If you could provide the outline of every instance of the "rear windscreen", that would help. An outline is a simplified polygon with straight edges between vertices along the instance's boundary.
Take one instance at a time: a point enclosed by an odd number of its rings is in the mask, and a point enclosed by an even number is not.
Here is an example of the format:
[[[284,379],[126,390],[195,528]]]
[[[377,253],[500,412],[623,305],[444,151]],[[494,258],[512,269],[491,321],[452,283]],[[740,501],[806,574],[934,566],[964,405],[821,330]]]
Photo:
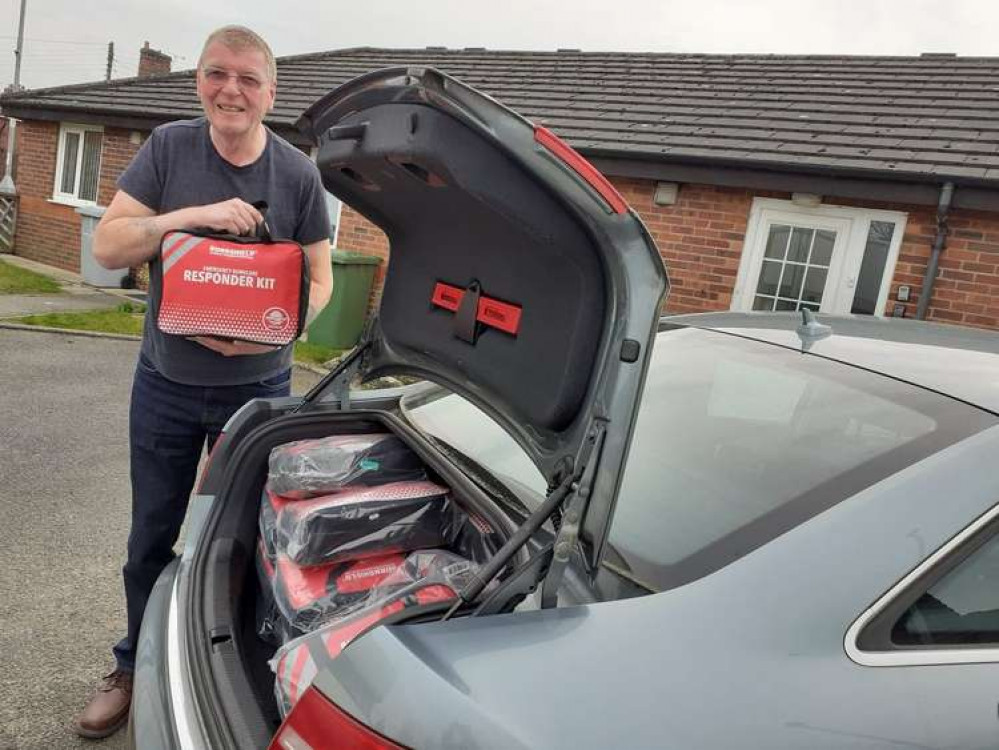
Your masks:
[[[671,588],[711,572],[840,501],[956,441],[997,422],[992,415],[943,396],[869,372],[760,342],[698,329],[676,329],[658,335],[604,559],[608,565],[652,590]],[[500,429],[483,429],[484,414],[473,415],[468,405],[445,404],[457,397],[449,396],[434,410],[431,429],[483,465],[541,493],[545,487],[540,475],[527,461],[515,459],[517,449]]]

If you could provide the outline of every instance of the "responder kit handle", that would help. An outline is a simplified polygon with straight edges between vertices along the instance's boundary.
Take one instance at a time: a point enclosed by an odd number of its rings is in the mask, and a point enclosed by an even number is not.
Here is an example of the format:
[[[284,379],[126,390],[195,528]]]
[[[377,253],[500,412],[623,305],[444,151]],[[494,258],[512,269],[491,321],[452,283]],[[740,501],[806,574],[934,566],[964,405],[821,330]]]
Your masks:
[[[268,207],[267,201],[259,200],[250,204],[262,214],[262,221],[255,227],[255,235],[266,242],[271,242],[273,241],[270,229],[266,219],[266,214]]]
[[[273,238],[268,224],[266,218],[266,214],[268,207],[267,201],[260,200],[249,203],[261,213],[262,217],[262,221],[253,228],[252,232],[245,235],[225,233],[218,233],[210,227],[206,226],[197,227],[191,230],[195,234],[207,236],[212,235],[220,237],[230,237],[242,241],[256,239],[269,243],[273,242]]]

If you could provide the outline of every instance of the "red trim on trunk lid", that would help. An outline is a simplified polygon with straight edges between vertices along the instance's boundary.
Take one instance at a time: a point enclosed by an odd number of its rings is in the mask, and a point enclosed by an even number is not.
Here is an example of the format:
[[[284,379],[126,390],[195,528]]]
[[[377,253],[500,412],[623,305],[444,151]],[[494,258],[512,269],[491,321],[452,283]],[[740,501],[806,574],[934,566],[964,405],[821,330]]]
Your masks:
[[[628,206],[625,200],[607,179],[591,164],[581,155],[548,129],[541,126],[535,126],[535,140],[546,148],[561,161],[571,168],[591,186],[608,204],[615,213],[624,214],[628,212]]]

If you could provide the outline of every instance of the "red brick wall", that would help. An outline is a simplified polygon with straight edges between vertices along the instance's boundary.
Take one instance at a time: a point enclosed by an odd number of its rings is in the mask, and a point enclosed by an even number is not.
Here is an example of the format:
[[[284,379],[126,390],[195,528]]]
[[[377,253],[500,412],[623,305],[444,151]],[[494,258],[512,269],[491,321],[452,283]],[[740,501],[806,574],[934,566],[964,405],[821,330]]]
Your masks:
[[[374,305],[379,297],[384,283],[385,270],[389,255],[389,244],[386,235],[377,227],[347,205],[343,203],[337,232],[336,249],[362,253],[379,257],[386,260],[376,268],[369,305]]]
[[[672,313],[729,309],[753,197],[790,198],[788,193],[771,193],[689,184],[682,185],[675,206],[653,205],[654,181],[614,178],[613,183],[644,219],[666,262],[673,286],[665,310]],[[942,257],[928,316],[930,320],[999,329],[999,214],[954,210],[950,218],[951,235]],[[69,270],[79,270],[79,216],[69,207],[51,203],[59,125],[25,120],[18,129],[18,188],[21,196],[16,243],[17,254]],[[909,216],[887,308],[892,309],[899,284],[909,285],[913,293],[905,314],[913,318],[936,229],[935,208],[832,199],[828,204],[904,211]],[[140,146],[130,142],[130,131],[107,128],[104,133],[98,203],[106,206],[115,192],[115,182]],[[386,235],[345,205],[340,220],[337,248],[389,258]],[[376,272],[372,303],[382,291],[385,264]]]
[[[927,320],[999,329],[999,215],[984,212],[955,211],[949,217],[947,246],[940,256],[939,271],[933,289]],[[899,284],[909,284],[916,294],[915,301],[906,305],[906,315],[913,318],[936,231],[936,213],[934,209],[919,209],[910,213],[890,296],[894,298]]]
[[[628,201],[642,216],[667,262],[673,287],[665,309],[673,313],[727,309],[730,305],[751,203],[756,193],[703,186],[685,185],[681,191],[679,205],[663,207],[653,205],[654,183],[643,180],[613,179],[614,183]],[[387,238],[380,230],[348,207],[344,206],[337,243],[340,249],[367,253],[388,259],[389,253]],[[384,275],[384,265],[376,277],[375,297],[380,292]]]
[[[18,126],[17,169],[17,188],[20,196],[15,249],[18,255],[77,273],[80,269],[80,218],[73,207],[52,202],[56,167],[59,127],[58,123],[24,121]],[[116,179],[138,149],[138,145],[130,143],[130,131],[106,128],[103,136],[98,198],[99,205],[107,205],[114,193]]]
[[[726,309],[730,307],[753,198],[775,195],[750,191],[686,184],[681,186],[677,203],[671,206],[658,206],[653,203],[655,183],[647,180],[627,179],[611,179],[631,206],[641,215],[665,260],[672,285],[665,309],[667,313],[700,312]]]
[[[138,77],[145,77],[169,74],[171,71],[171,67],[172,57],[157,50],[151,49],[148,42],[146,42],[139,55]]]
[[[101,166],[98,193],[98,204],[102,206],[108,206],[117,189],[115,182],[131,161],[149,133],[142,133],[138,143],[131,143],[132,131],[110,128],[105,128],[102,145]]]
[[[0,178],[4,178],[6,171],[6,157],[8,140],[9,136],[8,133],[9,121],[4,118],[0,118]]]
[[[19,195],[51,198],[53,190],[59,127],[57,123],[22,121],[17,128],[17,142],[15,153],[17,161],[18,189]]]
[[[933,287],[931,303],[927,311],[927,319],[947,323],[999,329],[999,214],[987,212],[953,209],[949,215],[947,244],[940,257],[938,274]],[[915,318],[927,266],[937,231],[936,207],[829,198],[826,202],[832,205],[899,211],[909,214],[884,314],[890,314],[895,304],[904,304],[906,317]],[[910,286],[910,300],[906,303],[897,302],[898,287],[903,285]]]
[[[59,125],[55,123],[22,121],[17,128],[18,143],[15,151],[17,182],[19,200],[15,247],[15,254],[46,264],[73,271],[79,271],[80,219],[72,207],[52,203],[57,153]]]
[[[654,181],[613,177],[612,182],[644,219],[666,262],[672,284],[665,311],[672,313],[724,310],[730,307],[753,198],[758,197],[790,198],[790,194],[686,184],[682,185],[676,206],[658,206],[653,203]],[[950,214],[948,244],[942,255],[927,318],[935,321],[999,329],[999,214],[954,209]],[[935,208],[829,198],[827,204],[898,211],[909,214],[885,313],[892,311],[900,284],[911,286],[911,299],[905,305],[907,317],[915,317],[919,294],[936,231]],[[344,205],[337,245],[341,249],[389,257],[388,243],[384,233]],[[377,273],[373,301],[381,291],[384,267]]]

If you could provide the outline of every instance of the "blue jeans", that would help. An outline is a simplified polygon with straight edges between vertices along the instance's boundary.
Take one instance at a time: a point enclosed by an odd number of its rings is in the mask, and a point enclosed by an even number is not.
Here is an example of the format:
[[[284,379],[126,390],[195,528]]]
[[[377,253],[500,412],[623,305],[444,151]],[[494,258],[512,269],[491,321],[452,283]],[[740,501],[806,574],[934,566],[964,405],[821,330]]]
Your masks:
[[[204,445],[210,451],[227,421],[240,407],[252,398],[287,396],[290,392],[290,370],[261,382],[244,385],[207,387],[183,385],[165,378],[140,354],[132,389],[129,424],[132,513],[126,563],[123,570],[127,609],[127,635],[113,648],[118,669],[133,672],[141,620],[151,591],[160,573],[174,559],[173,547],[177,540],[196,478],[197,469]]]

